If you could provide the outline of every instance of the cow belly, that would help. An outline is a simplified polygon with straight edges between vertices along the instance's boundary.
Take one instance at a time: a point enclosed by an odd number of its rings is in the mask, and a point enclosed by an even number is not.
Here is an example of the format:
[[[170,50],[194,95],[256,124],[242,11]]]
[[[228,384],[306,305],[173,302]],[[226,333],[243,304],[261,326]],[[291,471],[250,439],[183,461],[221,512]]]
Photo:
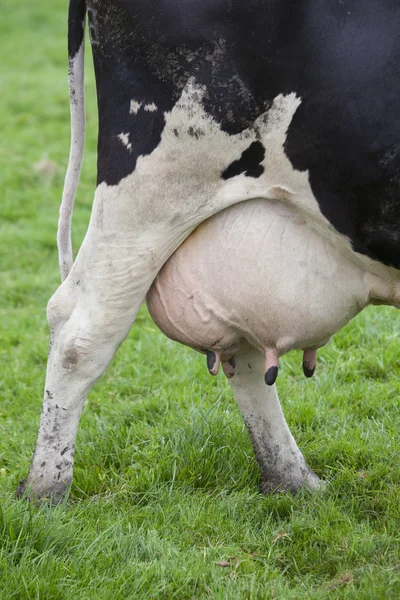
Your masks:
[[[245,202],[226,209],[205,222],[193,232],[163,266],[147,295],[148,310],[158,327],[169,337],[198,350],[219,352],[223,361],[253,345],[265,353],[270,348],[279,356],[292,349],[307,349],[319,347],[354,316],[368,303],[369,295],[363,270],[341,255],[333,245],[319,234],[291,208],[278,201],[267,201],[259,199]]]

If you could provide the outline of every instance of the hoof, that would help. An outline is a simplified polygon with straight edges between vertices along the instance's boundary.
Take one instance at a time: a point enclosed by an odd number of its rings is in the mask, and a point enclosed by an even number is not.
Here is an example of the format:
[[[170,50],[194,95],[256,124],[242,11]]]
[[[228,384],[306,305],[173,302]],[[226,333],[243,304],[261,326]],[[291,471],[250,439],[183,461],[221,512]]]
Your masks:
[[[37,502],[46,503],[53,505],[57,505],[65,501],[68,496],[70,485],[68,485],[64,482],[57,483],[57,485],[47,489],[37,486],[33,483],[29,484],[27,479],[23,479],[20,483],[15,493],[18,499],[26,499]]]
[[[322,491],[326,489],[326,482],[318,477],[310,468],[309,471],[301,487],[306,488],[314,492],[318,492]]]
[[[266,495],[277,493],[287,492],[293,494],[295,494],[302,489],[307,489],[313,492],[323,491],[326,487],[326,483],[322,480],[310,469],[302,476],[295,477],[288,481],[278,480],[278,479],[263,481],[261,485],[261,491]]]

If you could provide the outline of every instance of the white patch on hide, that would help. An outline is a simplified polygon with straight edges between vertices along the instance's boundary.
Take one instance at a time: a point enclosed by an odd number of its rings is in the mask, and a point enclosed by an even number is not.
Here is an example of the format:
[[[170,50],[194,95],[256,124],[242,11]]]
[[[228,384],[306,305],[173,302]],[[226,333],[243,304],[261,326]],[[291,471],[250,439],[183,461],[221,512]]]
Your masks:
[[[118,134],[117,137],[129,151],[130,151],[132,147],[132,143],[129,140],[129,133],[123,133]]]
[[[132,99],[130,103],[130,107],[129,114],[133,114],[136,115],[141,107],[142,105],[143,104],[136,101],[137,100]]]
[[[104,182],[97,188],[93,211],[97,211],[97,204],[104,202],[104,219],[110,229],[119,228],[116,221],[124,223],[127,233],[139,221],[164,223],[178,215],[191,229],[204,219],[232,204],[254,197],[274,198],[273,188],[283,187],[293,196],[292,201],[324,219],[310,188],[307,172],[294,171],[283,149],[288,127],[301,101],[294,93],[276,98],[271,108],[259,117],[252,127],[236,135],[228,135],[212,117],[205,112],[202,102],[205,89],[190,80],[172,111],[164,114],[166,123],[159,144],[150,155],[139,156],[134,172],[123,179],[115,186],[109,186]],[[220,175],[232,161],[239,160],[241,155],[257,138],[262,142],[266,150],[263,175],[257,179],[242,174],[226,181]],[[132,197],[141,198],[139,202],[130,203],[127,199]],[[199,132],[198,136],[189,135],[193,129]],[[113,210],[108,214],[107,206],[113,206]],[[118,196],[118,202],[112,202]]]
[[[170,112],[164,112],[165,124],[158,146],[149,154],[138,157],[135,170],[116,185],[100,184],[96,191],[89,229],[82,248],[90,244],[100,257],[103,248],[109,255],[112,246],[116,256],[125,256],[130,270],[143,284],[143,289],[150,285],[152,275],[198,224],[227,207],[249,199],[278,199],[293,207],[321,236],[329,241],[345,256],[368,271],[399,281],[398,273],[354,252],[348,239],[335,231],[321,212],[310,185],[308,172],[294,169],[284,150],[288,129],[302,100],[294,93],[277,96],[270,107],[247,129],[236,135],[229,135],[212,116],[205,111],[202,100],[207,90],[190,79],[184,89],[180,98]],[[264,171],[259,178],[248,177],[243,173],[224,181],[221,173],[256,140],[260,141],[265,148]],[[118,260],[115,268],[123,275],[124,263]],[[198,136],[189,135],[194,128]],[[399,288],[395,295],[400,299]]]
[[[147,112],[153,112],[157,111],[158,107],[156,106],[154,102],[153,103],[147,104],[144,106],[144,110]]]

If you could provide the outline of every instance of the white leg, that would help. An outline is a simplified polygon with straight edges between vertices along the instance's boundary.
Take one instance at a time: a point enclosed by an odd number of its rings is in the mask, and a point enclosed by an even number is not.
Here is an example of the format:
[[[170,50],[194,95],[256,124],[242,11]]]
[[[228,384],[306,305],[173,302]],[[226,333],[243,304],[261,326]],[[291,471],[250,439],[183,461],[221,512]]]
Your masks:
[[[77,430],[84,401],[93,384],[98,380],[112,359],[117,349],[128,333],[146,293],[163,262],[187,234],[183,227],[173,232],[166,230],[162,236],[160,229],[150,227],[144,232],[136,231],[134,235],[120,234],[116,231],[106,234],[91,224],[85,240],[69,275],[51,299],[48,306],[48,319],[51,331],[51,337],[43,406],[37,442],[28,477],[19,488],[20,495],[29,487],[32,494],[37,497],[62,495],[72,480],[74,449]]]
[[[243,418],[248,429],[257,460],[260,466],[263,481],[262,488],[265,494],[276,491],[287,491],[294,492],[303,486],[307,487],[313,490],[323,487],[323,483],[307,465],[289,429],[281,408],[275,385],[268,387],[264,381],[264,356],[256,350],[251,350],[247,354],[235,357],[235,373],[229,382],[242,414]]]

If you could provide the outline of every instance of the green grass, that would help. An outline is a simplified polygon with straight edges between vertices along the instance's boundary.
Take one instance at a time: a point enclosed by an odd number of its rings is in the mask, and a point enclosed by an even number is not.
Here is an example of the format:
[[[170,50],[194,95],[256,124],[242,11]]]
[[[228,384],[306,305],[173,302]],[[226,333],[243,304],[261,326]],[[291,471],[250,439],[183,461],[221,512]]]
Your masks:
[[[166,339],[155,328],[144,309],[113,364],[89,396],[78,436],[75,477],[68,504],[54,508],[34,506],[13,497],[18,481],[26,475],[38,428],[48,343],[45,305],[59,281],[55,240],[59,201],[69,148],[69,117],[65,47],[67,2],[38,0],[34,2],[6,0],[0,23],[1,68],[0,157],[1,214],[0,233],[0,599],[116,600],[129,598],[152,599],[323,599],[327,598],[392,599],[400,598],[400,544],[399,391],[400,321],[395,309],[368,308],[321,351],[316,379],[307,382],[301,374],[299,353],[284,358],[278,385],[287,420],[309,463],[329,484],[324,494],[262,496],[258,491],[259,473],[241,417],[223,377],[209,378],[202,357]],[[88,223],[95,182],[96,115],[94,81],[89,55],[87,65],[88,129],[84,168],[74,216],[74,246],[77,250]],[[55,165],[50,174],[37,173],[34,166],[45,154]]]

